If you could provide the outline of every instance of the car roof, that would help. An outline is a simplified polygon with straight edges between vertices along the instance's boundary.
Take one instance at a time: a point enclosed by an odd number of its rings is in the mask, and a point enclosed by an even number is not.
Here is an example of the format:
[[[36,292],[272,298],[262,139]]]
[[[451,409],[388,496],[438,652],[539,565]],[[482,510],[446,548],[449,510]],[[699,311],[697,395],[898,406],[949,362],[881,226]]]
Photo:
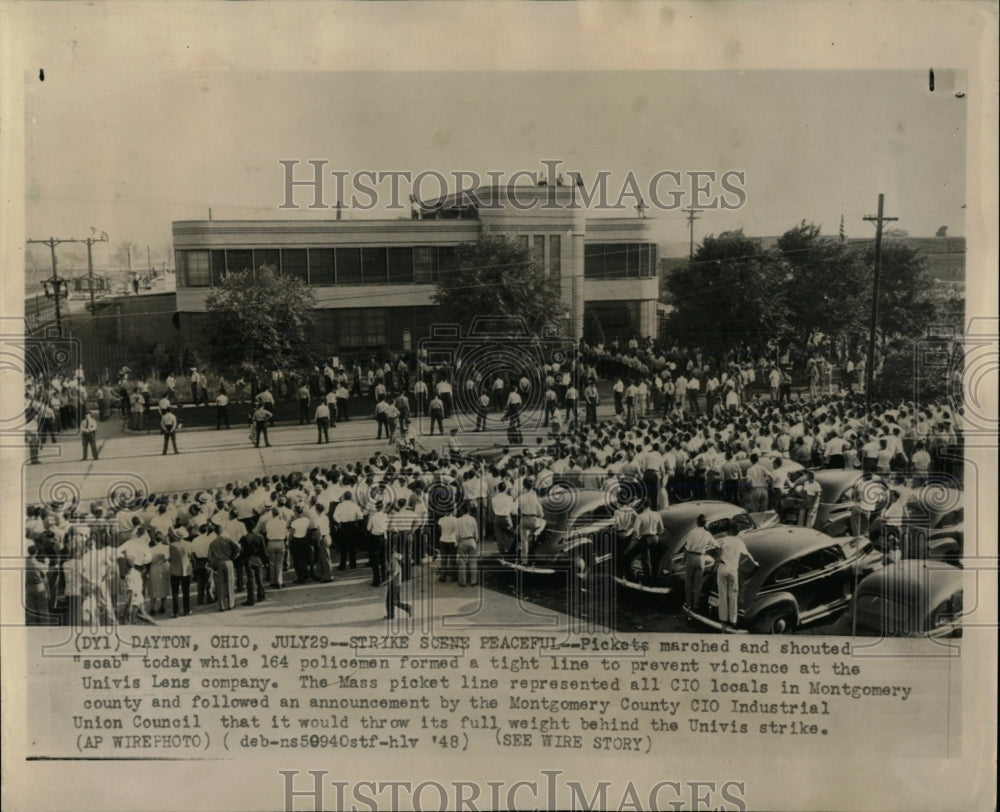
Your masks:
[[[815,551],[839,545],[839,541],[815,529],[795,526],[779,525],[772,527],[743,532],[742,536],[749,552],[760,565],[760,572],[768,571],[786,561]]]
[[[554,490],[572,493],[571,501],[562,496],[553,496],[548,494],[540,497],[539,500],[544,510],[551,511],[554,505],[560,505],[559,513],[566,510],[566,505],[571,503],[570,514],[575,515],[590,510],[603,503],[611,504],[611,495],[600,489],[591,489],[569,488],[555,484],[550,491]]]
[[[964,493],[956,487],[932,485],[917,489],[907,488],[901,495],[908,511],[921,511],[934,518],[938,518],[946,514],[963,507]]]
[[[728,502],[713,500],[697,500],[672,505],[659,511],[665,526],[673,529],[686,525],[694,525],[699,514],[705,514],[707,523],[723,518],[747,512],[741,507]]]
[[[822,469],[814,472],[816,482],[820,484],[825,497],[828,493],[833,493],[837,497],[862,477],[862,471],[854,469]]]
[[[889,565],[865,577],[858,586],[858,594],[871,593],[911,599],[916,596],[929,605],[949,596],[961,588],[963,570],[953,565],[942,562],[913,559],[905,559]]]

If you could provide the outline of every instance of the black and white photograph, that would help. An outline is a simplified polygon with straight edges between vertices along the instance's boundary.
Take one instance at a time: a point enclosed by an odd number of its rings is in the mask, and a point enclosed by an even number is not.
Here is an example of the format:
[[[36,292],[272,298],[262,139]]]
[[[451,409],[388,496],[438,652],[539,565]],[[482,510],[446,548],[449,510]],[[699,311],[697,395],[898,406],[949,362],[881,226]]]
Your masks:
[[[995,8],[981,4],[826,6],[643,4],[261,4],[190,6],[53,3],[3,7],[3,37],[23,39],[0,63],[6,127],[0,166],[19,168],[5,184],[3,317],[4,807],[12,809],[756,809],[985,808],[995,803],[995,534],[997,346]],[[898,10],[913,44],[872,35]],[[47,796],[25,785],[22,769],[60,785]]]

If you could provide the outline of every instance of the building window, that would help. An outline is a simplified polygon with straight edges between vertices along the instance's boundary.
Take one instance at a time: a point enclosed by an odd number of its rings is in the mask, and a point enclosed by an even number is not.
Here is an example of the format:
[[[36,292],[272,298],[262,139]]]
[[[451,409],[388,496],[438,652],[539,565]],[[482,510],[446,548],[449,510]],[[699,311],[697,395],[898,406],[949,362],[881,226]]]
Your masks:
[[[191,251],[178,251],[177,255],[179,275],[183,287],[208,287],[211,283],[210,260],[209,250],[193,250]]]
[[[237,249],[229,249],[227,252],[227,268],[229,273],[236,273],[254,270],[253,261],[253,254],[251,250]]]
[[[437,281],[438,277],[439,271],[443,269],[448,269],[454,266],[455,262],[456,250],[456,246],[440,246],[437,250],[437,266],[434,270],[433,281]]]
[[[368,309],[364,311],[365,344],[369,347],[381,346],[386,344],[386,325],[385,310],[380,308]]]
[[[340,346],[346,348],[357,348],[363,346],[362,311],[357,309],[346,309],[338,312],[338,334]]]
[[[549,235],[549,260],[548,267],[549,273],[559,277],[561,274],[561,235]]]
[[[424,284],[435,282],[437,275],[436,249],[432,246],[417,246],[412,249],[413,279],[413,283]]]
[[[588,243],[585,247],[585,264],[584,273],[586,278],[595,279],[612,279],[645,278],[655,276],[655,263],[656,249],[653,243]]]
[[[364,284],[385,284],[388,280],[387,257],[387,251],[385,247],[362,248],[362,280]]]
[[[520,248],[525,251],[529,250],[530,244],[530,240],[529,236],[525,235],[519,235],[517,238],[517,242]]]
[[[308,249],[309,277],[310,285],[334,285],[336,280],[334,258],[334,249],[314,249]]]
[[[590,278],[601,279],[605,277],[604,258],[604,246],[600,244],[585,243],[585,277]]]
[[[630,244],[624,247],[626,251],[626,275],[630,278],[638,278],[640,274],[639,252],[640,246],[637,244]]]
[[[535,235],[532,239],[532,253],[535,260],[544,266],[545,260],[545,239],[544,235]]]
[[[386,328],[386,311],[382,308],[367,308],[363,309],[346,309],[337,311],[339,345],[343,349],[373,348],[383,346],[387,343]]]
[[[362,284],[361,253],[361,248],[336,248],[336,284],[341,285],[358,285]]]
[[[307,283],[309,283],[307,250],[303,249],[282,249],[280,254],[281,268],[282,274],[295,277]]]
[[[627,263],[626,258],[627,246],[623,244],[612,244],[604,246],[604,268],[605,278],[616,279],[626,278]]]
[[[414,282],[413,255],[413,249],[406,247],[388,247],[388,280],[390,284],[408,284]]]
[[[266,266],[272,269],[276,272],[280,272],[280,253],[278,249],[254,249],[253,254],[253,263],[254,271]]]
[[[212,286],[216,286],[221,283],[226,274],[226,252],[223,250],[213,250],[211,253]]]

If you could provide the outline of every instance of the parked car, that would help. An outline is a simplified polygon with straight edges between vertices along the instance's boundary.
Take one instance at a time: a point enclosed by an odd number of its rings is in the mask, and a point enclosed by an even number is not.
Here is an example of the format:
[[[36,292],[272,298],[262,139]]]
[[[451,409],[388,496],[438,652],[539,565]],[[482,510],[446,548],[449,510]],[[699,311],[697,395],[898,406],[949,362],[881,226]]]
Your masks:
[[[527,556],[523,549],[519,550],[518,530],[506,543],[498,542],[498,550],[502,564],[521,571],[543,574],[550,574],[562,569],[571,569],[581,575],[587,574],[591,568],[608,560],[614,536],[613,524],[614,500],[611,494],[597,488],[583,489],[555,485],[539,498],[545,517],[527,543]]]
[[[759,564],[755,568],[746,556],[741,560],[737,631],[778,634],[791,632],[800,627],[830,617],[847,608],[857,581],[881,566],[881,556],[865,537],[833,538],[814,529],[798,527],[777,526],[744,533],[743,538],[750,555]],[[701,596],[694,608],[684,610],[692,619],[721,631],[735,631],[718,620],[717,563],[705,570]]]
[[[902,559],[932,559],[960,566],[964,545],[964,517],[963,492],[949,483],[924,485],[918,489],[893,487],[894,497],[893,502],[880,517],[872,522],[870,534],[874,545],[883,552],[898,551]]]
[[[863,475],[860,471],[852,469],[827,469],[815,471],[815,480],[821,487],[820,503],[813,528],[833,537],[840,537],[850,534],[850,520],[854,499],[853,488]],[[797,493],[793,491],[783,499],[779,511],[781,522],[785,524],[796,524],[801,500]]]
[[[934,638],[956,637],[961,635],[960,621],[963,611],[962,570],[950,564],[909,559],[893,563],[869,575],[860,582],[849,609],[837,622],[833,633],[884,636],[926,636]]]
[[[618,562],[630,561],[627,566],[618,565],[615,580],[622,586],[640,591],[664,594],[672,592],[683,585],[684,560],[683,541],[688,532],[695,527],[698,515],[705,514],[706,528],[716,539],[731,533],[739,533],[775,525],[779,522],[774,510],[751,514],[738,505],[722,501],[700,500],[673,505],[659,511],[664,528],[651,555],[651,580],[645,580],[641,559],[637,556],[628,561],[637,539],[628,550],[617,550]]]

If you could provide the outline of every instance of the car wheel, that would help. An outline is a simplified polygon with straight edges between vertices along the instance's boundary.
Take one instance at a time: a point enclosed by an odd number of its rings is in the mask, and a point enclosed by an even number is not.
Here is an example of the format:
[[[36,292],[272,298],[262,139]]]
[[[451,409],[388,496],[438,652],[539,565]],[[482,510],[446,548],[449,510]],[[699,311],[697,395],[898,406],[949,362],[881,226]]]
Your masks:
[[[763,615],[755,624],[758,631],[768,634],[787,634],[793,632],[796,626],[796,617],[794,612],[791,607],[785,607],[777,609],[770,610]]]

